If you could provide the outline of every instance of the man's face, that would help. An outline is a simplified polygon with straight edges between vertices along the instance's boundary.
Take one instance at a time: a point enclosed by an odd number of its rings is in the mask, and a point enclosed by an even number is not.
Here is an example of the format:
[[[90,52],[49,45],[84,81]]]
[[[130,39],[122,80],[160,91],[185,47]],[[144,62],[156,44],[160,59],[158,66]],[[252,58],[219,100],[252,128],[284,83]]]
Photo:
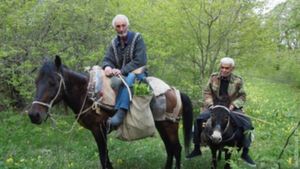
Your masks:
[[[221,64],[220,69],[221,76],[225,77],[229,76],[232,72],[234,68],[231,64]]]
[[[125,37],[127,34],[128,30],[128,26],[125,20],[121,19],[117,19],[115,22],[115,29],[117,33],[120,37]]]

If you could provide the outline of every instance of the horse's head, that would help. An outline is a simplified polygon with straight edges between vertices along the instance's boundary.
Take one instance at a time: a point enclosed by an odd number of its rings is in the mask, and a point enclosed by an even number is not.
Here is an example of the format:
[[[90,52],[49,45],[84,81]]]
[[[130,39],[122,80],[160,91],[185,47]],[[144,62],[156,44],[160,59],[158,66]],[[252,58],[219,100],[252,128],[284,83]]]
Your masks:
[[[226,107],[225,106],[217,105],[218,106],[214,106],[211,110],[211,123],[212,131],[211,140],[215,143],[220,143],[222,140],[222,136],[227,130],[229,126],[230,122],[230,110]]]
[[[42,122],[42,121],[46,120],[49,115],[49,111],[51,107],[62,99],[62,94],[65,87],[65,84],[64,79],[62,75],[62,65],[61,60],[59,56],[56,56],[54,64],[53,62],[45,61],[39,72],[35,82],[36,89],[35,98],[33,102],[30,110],[29,113],[28,113],[32,123],[39,124],[43,123]]]

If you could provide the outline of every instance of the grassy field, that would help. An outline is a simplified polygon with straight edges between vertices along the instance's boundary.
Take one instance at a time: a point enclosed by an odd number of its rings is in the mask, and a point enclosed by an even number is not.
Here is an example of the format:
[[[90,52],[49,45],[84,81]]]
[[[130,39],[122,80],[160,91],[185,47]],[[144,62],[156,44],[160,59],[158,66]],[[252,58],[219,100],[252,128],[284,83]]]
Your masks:
[[[58,130],[68,131],[72,126],[74,119],[74,115],[56,115],[58,129],[53,128],[49,120],[44,124],[39,126],[32,124],[27,116],[13,111],[5,111],[0,113],[0,169],[93,169],[100,168],[96,145],[90,132],[76,124],[73,131],[67,134]],[[257,168],[262,169],[277,169],[279,161],[282,169],[292,168],[300,168],[299,149],[299,129],[291,138],[280,160],[278,157],[284,146],[288,136],[296,125],[300,118],[299,108],[300,94],[300,90],[291,87],[285,84],[280,84],[258,79],[252,80],[246,80],[246,88],[248,95],[248,100],[245,111],[250,115],[265,121],[253,120],[255,128],[255,140],[251,149],[251,154],[257,163]],[[125,142],[117,140],[111,135],[109,138],[109,153],[115,169],[156,169],[163,168],[165,160],[165,156],[164,146],[159,137],[150,138],[138,141],[130,142]],[[182,153],[182,168],[191,169],[210,168],[210,151],[204,147],[202,157],[189,160],[184,159],[184,150]],[[232,159],[232,166],[237,169],[248,168],[239,159],[239,155],[235,150]],[[223,162],[221,162],[218,168],[223,168]]]

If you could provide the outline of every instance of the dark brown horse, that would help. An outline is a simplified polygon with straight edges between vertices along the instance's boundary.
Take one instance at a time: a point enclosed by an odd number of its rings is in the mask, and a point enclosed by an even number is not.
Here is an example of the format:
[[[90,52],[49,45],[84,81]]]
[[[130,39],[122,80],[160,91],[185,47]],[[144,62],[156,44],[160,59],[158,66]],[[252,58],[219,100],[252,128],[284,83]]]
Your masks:
[[[63,65],[59,56],[56,57],[54,62],[45,62],[41,68],[36,79],[36,94],[29,113],[30,118],[32,123],[40,124],[47,119],[47,117],[51,116],[50,109],[56,104],[63,101],[71,108],[78,118],[78,122],[87,129],[91,131],[97,143],[101,166],[105,169],[113,169],[112,165],[110,161],[107,148],[106,120],[115,113],[113,112],[101,107],[101,115],[97,114],[94,109],[89,109],[93,103],[93,101],[87,98],[87,86],[89,81],[89,77],[83,74],[78,73],[69,69]],[[173,158],[175,157],[176,161],[176,168],[179,169],[181,161],[181,147],[178,134],[179,122],[164,121],[155,121],[155,125],[165,145],[167,156],[167,160],[165,166],[166,169],[172,169]],[[180,94],[183,107],[182,109],[183,127],[185,146],[185,150],[188,150],[191,137],[192,122],[193,118],[192,112],[193,110],[191,102],[188,96],[180,92]]]
[[[229,169],[230,167],[229,161],[231,156],[231,150],[230,152],[228,148],[225,147],[237,147],[239,151],[240,150],[242,146],[242,138],[243,136],[240,129],[236,128],[232,118],[230,114],[232,113],[227,107],[219,105],[215,106],[211,109],[211,118],[207,121],[206,126],[203,131],[201,135],[201,141],[209,146],[212,154],[212,164],[211,168],[216,169],[217,167],[217,152],[218,150],[220,154],[221,152],[221,151],[225,151],[225,158],[226,162],[224,167],[225,169]],[[221,157],[219,153],[219,158],[222,158]]]

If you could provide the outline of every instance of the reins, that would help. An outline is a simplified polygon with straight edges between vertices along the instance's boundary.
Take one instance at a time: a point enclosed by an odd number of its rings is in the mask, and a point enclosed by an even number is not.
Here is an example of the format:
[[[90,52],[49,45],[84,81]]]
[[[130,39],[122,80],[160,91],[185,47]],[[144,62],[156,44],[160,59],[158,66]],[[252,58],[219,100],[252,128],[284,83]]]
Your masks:
[[[223,131],[222,133],[221,131],[222,139],[225,132],[226,133],[230,126],[230,119],[231,119],[229,114],[233,111],[231,111],[226,107],[221,105],[217,105],[212,108],[213,109],[219,107],[224,109],[226,110],[228,114],[228,118],[226,126],[224,130]],[[234,139],[235,133],[236,132],[234,132],[231,137],[225,140],[226,141],[222,140],[220,141],[224,143],[225,142],[226,142],[230,141],[233,137]],[[209,134],[208,136],[211,141],[213,139]]]
[[[232,136],[227,139],[222,141],[222,143],[225,143],[231,141],[233,138],[234,140],[235,134],[236,136],[236,131],[231,135]]]
[[[221,134],[222,135],[222,139],[221,142],[224,143],[231,141],[235,136],[236,135],[236,131],[228,138],[225,140],[223,140],[223,136],[227,131],[229,129],[230,123],[230,116],[227,122],[226,126],[224,130]],[[206,132],[206,136],[211,140],[213,140],[212,136],[207,133]]]
[[[223,132],[224,133],[226,133],[229,128],[230,124],[230,117],[228,117],[228,120],[225,128]]]
[[[274,123],[271,123],[267,121],[254,117],[246,114],[237,112],[235,111],[231,111],[231,113],[237,114],[245,117],[249,117],[248,118],[256,120],[270,125],[274,125]]]
[[[53,123],[55,127],[57,130],[66,134],[67,134],[71,133],[74,128],[76,123],[79,119],[81,115],[87,112],[94,107],[93,106],[93,105],[84,110],[83,109],[85,105],[87,98],[88,93],[86,93],[84,100],[79,113],[78,112],[76,120],[73,123],[71,129],[67,131],[63,131],[56,127],[56,125],[57,121],[55,120],[50,112],[51,107],[52,109],[53,104],[61,92],[62,87],[62,85],[65,90],[66,88],[66,87],[64,79],[62,75],[58,73],[56,73],[60,78],[60,83],[59,88],[55,96],[50,102],[50,104],[39,101],[33,101],[32,104],[38,104],[47,107],[48,109],[46,113],[47,115],[46,119],[44,120],[45,122],[48,118],[49,117]]]
[[[46,121],[49,116],[51,119],[52,113],[51,115],[50,110],[52,107],[54,102],[57,98],[59,95],[61,91],[62,85],[64,88],[65,89],[66,88],[64,80],[62,75],[58,73],[55,73],[60,77],[60,81],[59,88],[55,96],[50,102],[49,104],[47,103],[46,103],[39,101],[36,100],[32,102],[32,106],[34,104],[38,104],[44,106],[48,108],[48,111],[45,113],[47,114],[47,118],[45,119]]]
[[[221,105],[217,105],[212,108],[212,109],[220,107],[221,108],[225,109],[227,111],[228,115],[228,120],[225,128],[223,132],[223,133],[227,133],[225,132],[229,129],[230,123],[230,115],[229,114],[233,111],[231,111],[226,107]]]
[[[132,99],[132,94],[130,89],[128,85],[124,79],[121,75],[118,75],[118,76],[126,87],[128,91],[129,95],[130,102]]]

